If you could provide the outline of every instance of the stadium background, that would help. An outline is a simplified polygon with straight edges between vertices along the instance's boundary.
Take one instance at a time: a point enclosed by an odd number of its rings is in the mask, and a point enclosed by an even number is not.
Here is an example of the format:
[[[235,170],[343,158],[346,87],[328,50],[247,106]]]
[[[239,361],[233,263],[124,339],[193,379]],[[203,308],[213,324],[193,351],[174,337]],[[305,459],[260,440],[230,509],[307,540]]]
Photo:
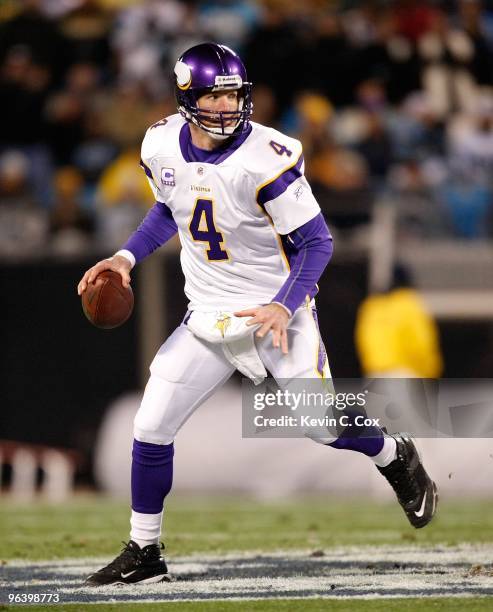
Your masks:
[[[303,140],[307,175],[335,237],[335,255],[323,279],[317,300],[322,330],[334,376],[355,377],[363,373],[355,342],[356,313],[367,296],[389,288],[396,264],[405,265],[424,304],[438,326],[444,377],[490,377],[492,362],[493,275],[492,222],[493,200],[493,6],[491,2],[372,2],[274,1],[147,2],[30,0],[25,2],[3,2],[0,8],[0,198],[0,302],[2,403],[0,417],[3,491],[11,487],[14,461],[20,474],[20,495],[42,484],[46,447],[69,451],[69,472],[51,456],[59,482],[70,481],[73,466],[77,486],[106,488],[126,495],[131,421],[153,352],[181,319],[186,307],[176,242],[168,245],[134,271],[133,284],[138,299],[135,314],[123,328],[107,333],[95,329],[84,319],[75,287],[83,271],[98,259],[114,253],[153,202],[139,164],[139,148],[146,126],[175,111],[170,75],[175,58],[187,47],[205,40],[223,41],[241,53],[254,86],[254,118]],[[202,408],[184,429],[177,446],[176,490],[248,492],[266,496],[291,494],[301,490],[385,494],[360,457],[338,456],[302,441],[240,442],[238,377],[215,399]],[[465,441],[459,446],[431,446],[433,466],[448,492],[490,495],[491,472],[473,470],[479,459],[488,456],[489,441]],[[101,429],[108,406],[115,404],[111,420]],[[66,494],[62,485],[53,487],[53,496]]]

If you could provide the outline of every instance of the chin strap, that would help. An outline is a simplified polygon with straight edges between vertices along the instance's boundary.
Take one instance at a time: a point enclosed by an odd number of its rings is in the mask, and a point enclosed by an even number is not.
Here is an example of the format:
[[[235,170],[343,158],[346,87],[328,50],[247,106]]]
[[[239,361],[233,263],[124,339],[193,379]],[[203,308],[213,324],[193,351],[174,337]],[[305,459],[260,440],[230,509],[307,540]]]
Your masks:
[[[212,139],[220,141],[226,140],[232,136],[234,132],[230,134],[219,134],[208,130],[204,130]],[[203,129],[205,129],[201,126],[197,126]]]
[[[237,121],[235,126],[230,126],[223,128],[213,128],[204,126],[203,124],[183,106],[179,106],[178,109],[181,115],[189,122],[191,122],[211,136],[214,140],[225,140],[229,138],[233,135],[241,122],[241,118]],[[241,111],[243,107],[243,100],[244,99],[240,100],[239,109]],[[222,134],[223,129],[226,130],[232,130]]]
[[[194,117],[187,113],[186,119],[191,122],[205,132],[212,138],[220,141],[225,140],[229,138],[233,135],[235,131],[238,126],[235,126],[230,133],[220,133],[215,131],[214,132],[215,128],[210,128],[206,127],[199,121]],[[221,129],[220,127],[216,129]]]

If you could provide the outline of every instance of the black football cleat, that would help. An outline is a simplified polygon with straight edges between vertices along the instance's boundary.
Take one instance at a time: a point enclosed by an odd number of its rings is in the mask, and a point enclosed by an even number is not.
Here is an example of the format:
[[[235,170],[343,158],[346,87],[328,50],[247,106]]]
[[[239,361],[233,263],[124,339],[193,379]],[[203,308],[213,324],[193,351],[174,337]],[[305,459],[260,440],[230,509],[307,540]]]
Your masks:
[[[84,586],[96,587],[113,584],[147,584],[171,580],[165,560],[161,555],[161,550],[165,545],[151,544],[141,549],[138,544],[131,540],[127,543],[123,541],[124,547],[121,553],[109,564],[88,577],[84,583]]]
[[[436,485],[428,475],[422,463],[415,445],[408,433],[396,433],[391,436],[396,440],[397,450],[397,458],[386,467],[377,467],[389,482],[394,490],[400,504],[404,510],[409,521],[415,528],[421,528],[427,525],[435,514],[438,498]]]

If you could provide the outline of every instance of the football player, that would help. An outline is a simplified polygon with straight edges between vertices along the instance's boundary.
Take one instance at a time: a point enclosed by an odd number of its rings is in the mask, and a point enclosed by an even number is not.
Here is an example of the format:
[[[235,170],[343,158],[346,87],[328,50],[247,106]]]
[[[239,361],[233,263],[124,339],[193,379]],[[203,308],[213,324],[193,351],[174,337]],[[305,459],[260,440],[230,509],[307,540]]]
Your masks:
[[[133,267],[178,232],[181,244],[181,259],[189,308],[183,322],[161,346],[150,367],[150,376],[135,420],[131,480],[132,499],[130,539],[118,557],[88,578],[85,585],[97,586],[115,583],[147,583],[168,580],[168,570],[159,545],[164,500],[172,488],[174,438],[186,419],[238,369],[255,379],[263,379],[266,367],[275,379],[330,378],[329,366],[319,332],[313,299],[317,291],[317,283],[332,254],[332,238],[305,176],[301,143],[271,128],[252,122],[251,84],[239,55],[224,45],[206,43],[192,47],[179,58],[173,70],[178,112],[149,127],[142,145],[142,164],[157,202],[120,251],[86,271],[77,288],[81,295],[104,269],[117,271],[127,287]],[[404,435],[388,435],[376,427],[365,427],[364,435],[329,438],[312,437],[317,442],[366,454],[390,482],[412,525],[423,528],[435,514],[436,488],[423,467],[412,439]]]

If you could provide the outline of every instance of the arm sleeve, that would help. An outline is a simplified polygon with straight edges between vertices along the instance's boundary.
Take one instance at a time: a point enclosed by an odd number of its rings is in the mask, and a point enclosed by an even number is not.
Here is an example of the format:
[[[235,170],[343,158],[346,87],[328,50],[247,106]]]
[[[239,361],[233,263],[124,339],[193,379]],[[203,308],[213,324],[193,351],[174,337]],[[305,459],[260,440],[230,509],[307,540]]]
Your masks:
[[[173,218],[171,210],[163,202],[156,202],[146,215],[138,228],[129,238],[121,250],[129,251],[134,255],[136,263],[140,261],[166,242],[177,233],[177,226]]]
[[[320,212],[317,216],[288,234],[287,239],[297,250],[296,255],[292,258],[290,274],[281,288],[272,301],[281,304],[293,314],[298,307],[311,292],[320,278],[332,255],[333,249],[332,238],[323,216]]]

